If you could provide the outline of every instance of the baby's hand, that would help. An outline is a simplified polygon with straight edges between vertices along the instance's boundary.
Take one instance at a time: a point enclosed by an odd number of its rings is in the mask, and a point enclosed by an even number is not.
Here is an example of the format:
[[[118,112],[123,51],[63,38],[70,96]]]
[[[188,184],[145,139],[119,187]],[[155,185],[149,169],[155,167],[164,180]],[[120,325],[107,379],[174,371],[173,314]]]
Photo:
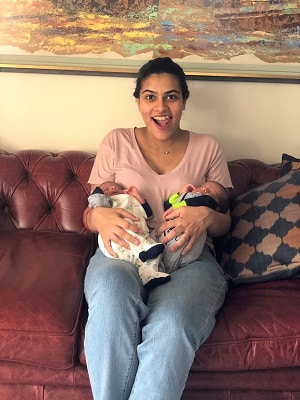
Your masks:
[[[126,189],[124,189],[124,193],[131,195],[135,197],[139,195],[137,194],[139,194],[137,188],[135,186],[131,186]]]
[[[124,193],[132,196],[136,198],[141,204],[145,203],[145,201],[144,199],[140,194],[138,190],[135,186],[131,186],[129,187],[123,191]]]
[[[183,192],[192,192],[195,188],[196,190],[196,186],[191,184],[192,183],[187,183],[189,184],[185,185],[185,191]]]

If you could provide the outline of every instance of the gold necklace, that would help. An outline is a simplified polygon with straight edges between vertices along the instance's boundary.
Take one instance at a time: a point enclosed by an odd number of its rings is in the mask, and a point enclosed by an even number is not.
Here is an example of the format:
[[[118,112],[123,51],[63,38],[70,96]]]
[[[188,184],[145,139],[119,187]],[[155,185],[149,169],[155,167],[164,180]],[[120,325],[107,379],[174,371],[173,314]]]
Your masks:
[[[177,139],[169,149],[164,151],[165,150],[162,150],[151,140],[147,134],[146,132],[146,136],[147,138],[154,147],[161,152],[166,155],[168,155],[175,146],[177,143],[180,137],[179,135]]]

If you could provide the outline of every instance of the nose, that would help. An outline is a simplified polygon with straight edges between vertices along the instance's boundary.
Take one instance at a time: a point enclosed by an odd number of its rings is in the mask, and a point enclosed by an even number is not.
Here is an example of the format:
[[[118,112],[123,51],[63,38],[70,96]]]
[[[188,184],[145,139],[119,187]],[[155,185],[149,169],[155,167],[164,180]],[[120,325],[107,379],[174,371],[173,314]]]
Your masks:
[[[159,110],[164,110],[167,106],[166,100],[162,97],[157,97],[156,101],[155,108]]]

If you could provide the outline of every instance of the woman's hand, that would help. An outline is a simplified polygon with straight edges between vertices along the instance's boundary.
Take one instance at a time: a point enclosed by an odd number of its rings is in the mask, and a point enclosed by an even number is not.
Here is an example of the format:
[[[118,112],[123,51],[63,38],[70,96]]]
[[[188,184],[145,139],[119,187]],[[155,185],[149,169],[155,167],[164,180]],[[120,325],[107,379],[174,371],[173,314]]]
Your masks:
[[[128,249],[130,247],[128,242],[135,244],[139,244],[139,240],[126,231],[129,230],[138,233],[140,229],[133,223],[138,221],[140,219],[127,211],[120,208],[116,208],[96,207],[89,212],[88,219],[88,224],[91,229],[97,232],[101,235],[103,243],[110,255],[114,257],[119,257],[113,250],[111,245],[111,241],[115,242],[115,243]]]
[[[163,214],[166,220],[157,231],[157,235],[160,236],[164,231],[169,230],[168,234],[160,240],[164,243],[166,243],[177,236],[181,235],[178,241],[170,249],[171,251],[175,251],[183,246],[182,255],[185,255],[192,248],[199,236],[203,234],[206,230],[211,236],[217,236],[225,234],[229,228],[230,224],[230,215],[222,214],[209,208],[204,206],[196,207],[188,207],[181,207],[175,210],[172,208],[169,209],[167,214]]]

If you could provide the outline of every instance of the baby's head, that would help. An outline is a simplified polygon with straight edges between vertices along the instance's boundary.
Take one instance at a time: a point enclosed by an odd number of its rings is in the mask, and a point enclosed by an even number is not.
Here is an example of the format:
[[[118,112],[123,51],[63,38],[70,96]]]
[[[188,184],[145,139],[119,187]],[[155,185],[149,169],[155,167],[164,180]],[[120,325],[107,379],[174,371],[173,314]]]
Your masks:
[[[192,190],[193,193],[198,192],[199,192],[204,195],[208,195],[215,199],[218,204],[220,208],[220,210],[224,212],[228,210],[229,204],[229,197],[227,189],[221,184],[215,181],[207,181],[199,187]]]
[[[117,194],[123,194],[124,190],[124,188],[119,184],[115,182],[111,181],[107,181],[103,183],[100,186],[101,189],[106,196],[109,196]]]

